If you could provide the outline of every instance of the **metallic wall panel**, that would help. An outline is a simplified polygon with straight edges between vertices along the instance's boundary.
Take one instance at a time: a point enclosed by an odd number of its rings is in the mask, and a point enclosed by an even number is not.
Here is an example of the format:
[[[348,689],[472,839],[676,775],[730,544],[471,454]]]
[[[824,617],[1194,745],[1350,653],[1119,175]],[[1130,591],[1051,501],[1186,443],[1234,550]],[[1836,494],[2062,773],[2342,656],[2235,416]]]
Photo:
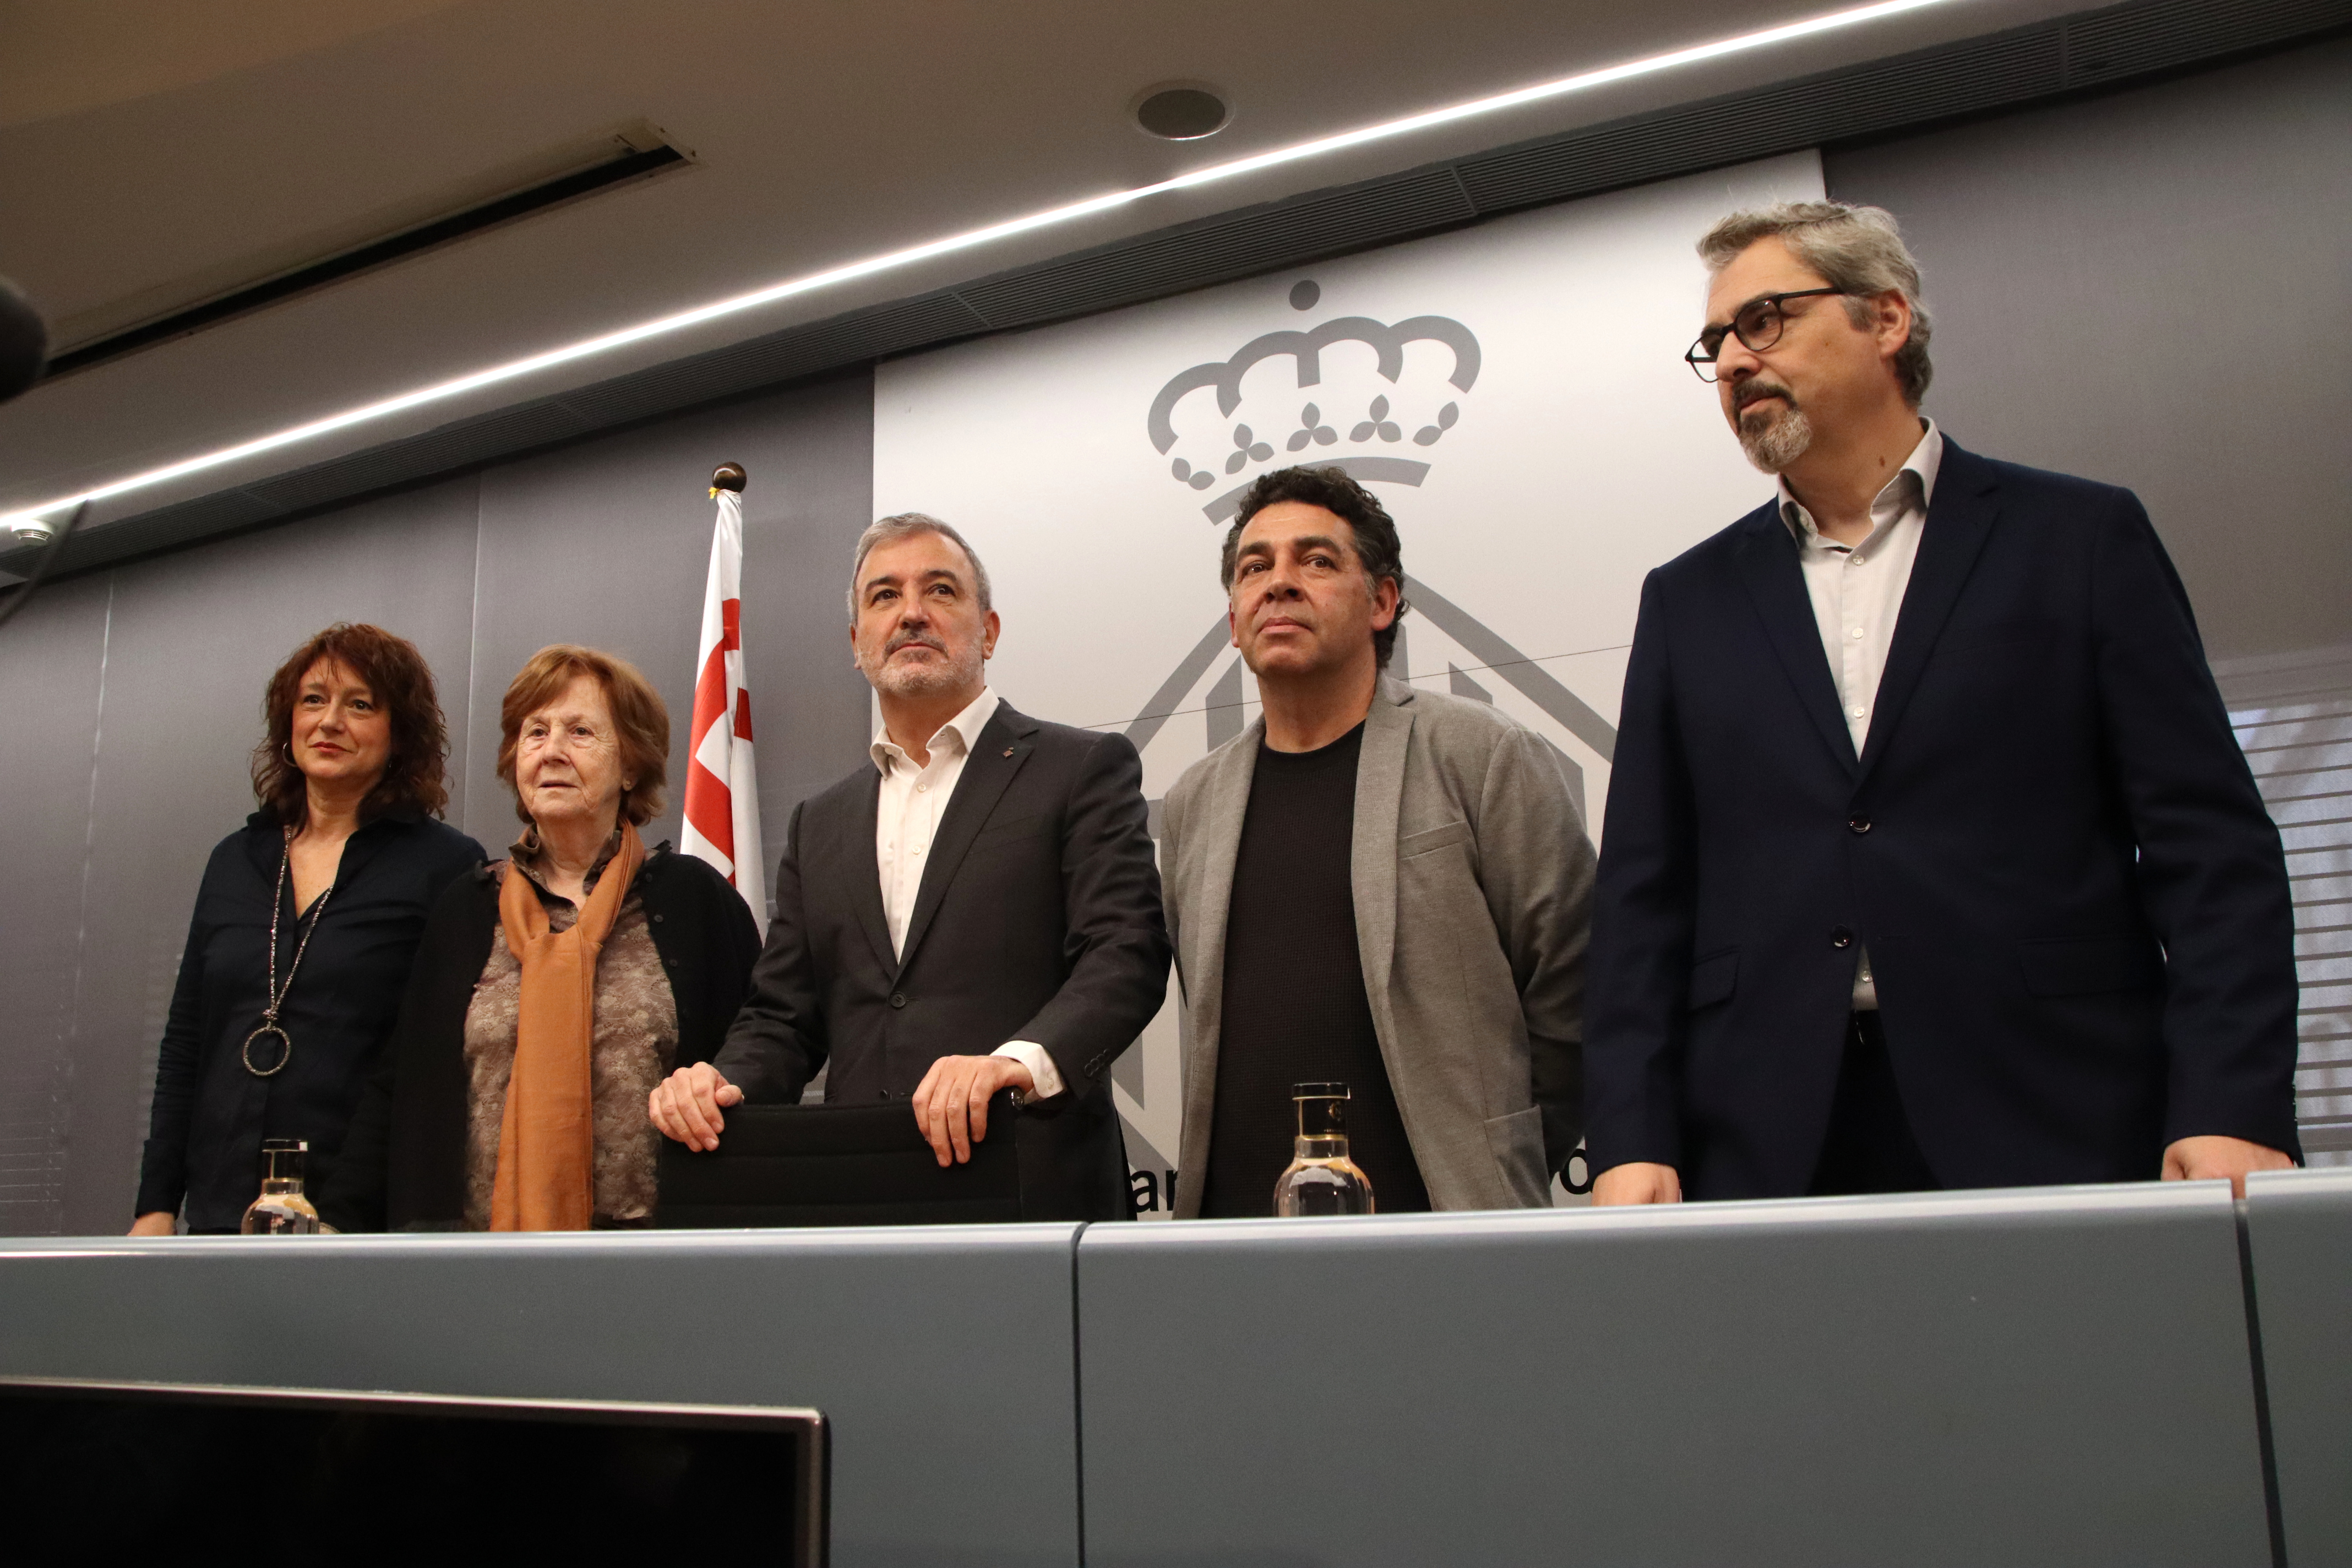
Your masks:
[[[739,461],[747,468],[744,633],[759,730],[763,831],[771,860],[780,850],[791,806],[856,763],[867,740],[868,687],[849,663],[844,600],[855,540],[871,517],[871,375],[863,370],[484,471],[469,710],[467,827],[497,857],[520,830],[509,792],[495,778],[502,693],[530,655],[549,643],[584,642],[633,661],[652,682],[669,708],[671,740],[665,811],[645,829],[647,844],[678,837],[700,620],[714,516],[707,482],[719,462]]]
[[[2286,1558],[2296,1568],[2345,1568],[2352,1563],[2352,1170],[2260,1173],[2248,1179],[2246,1217]]]
[[[2060,29],[2053,25],[1973,40],[1683,108],[1460,162],[1463,181],[1484,211],[1507,210],[1808,147],[1837,139],[2024,100],[2059,91],[2063,84]]]
[[[86,974],[81,962],[90,795],[100,735],[100,694],[104,680],[110,581],[98,575],[51,586],[0,632],[0,797],[8,803],[0,821],[0,1235],[55,1233],[63,1222],[79,1003],[84,985],[108,978]]]
[[[1924,405],[1960,444],[1995,457],[2128,486],[2146,502],[2194,601],[2209,652],[2221,657],[2298,650],[2352,640],[2352,552],[2344,542],[2352,478],[2331,437],[2352,424],[2352,377],[2344,374],[2339,334],[2315,327],[2352,315],[2352,40],[2340,39],[2143,89],[1823,157],[1825,182],[1832,196],[1885,205],[1898,216],[1923,267],[1937,372]]]
[[[472,623],[476,486],[470,478],[115,569],[114,606],[95,790],[81,792],[89,807],[89,898],[81,962],[87,972],[73,1056],[68,1200],[61,1218],[68,1232],[117,1235],[130,1225],[161,1036],[199,880],[212,847],[254,810],[247,754],[260,737],[263,689],[278,664],[311,635],[336,620],[372,621],[415,642],[431,666],[451,731],[453,786],[464,778],[463,710]],[[449,820],[460,820],[462,801],[453,799]]]
[[[1097,1568],[1459,1563],[2024,1565],[2263,1566],[2271,1562],[2235,1221],[2226,1186],[2136,1187],[1492,1215],[1091,1227],[1078,1247],[1087,1561]]]
[[[2163,0],[2160,4],[2119,5],[2068,20],[2064,29],[2070,85],[2188,65],[2302,33],[2342,26],[2347,19],[2339,0]]]
[[[1036,1225],[853,1231],[506,1237],[197,1238],[113,1244],[35,1243],[0,1252],[0,1373],[494,1395],[816,1406],[832,1422],[834,1562],[845,1568],[993,1568],[1078,1562],[1071,1249],[1077,1226]]]
[[[981,331],[987,324],[953,295],[934,295],[876,307],[811,325],[788,329],[560,395],[558,401],[597,427],[658,414],[756,387],[779,385],[798,376],[826,371]]]
[[[56,571],[59,574],[82,573],[111,563],[141,558],[254,526],[283,515],[282,508],[244,489],[230,489],[191,499],[98,527],[79,527],[62,547]],[[19,549],[0,556],[0,569],[29,574],[39,556],[37,549]]]
[[[595,427],[591,423],[559,404],[541,402],[510,407],[484,417],[446,425],[394,447],[359,453],[248,486],[249,492],[289,513],[471,466],[520,450],[549,445]]]
[[[864,369],[762,403],[767,414],[748,416],[751,441],[731,458],[746,463],[751,484],[745,495],[746,562],[742,621],[747,674],[761,727],[755,736],[768,879],[772,886],[792,812],[798,803],[867,761],[873,710],[872,689],[850,663],[845,598],[857,537],[873,519],[872,374]],[[721,438],[726,416],[713,416],[713,444]]]
[[[1027,324],[1150,299],[1252,274],[1297,257],[1331,255],[1470,220],[1479,212],[1451,169],[1442,167],[1187,226],[1177,232],[1099,248],[1065,260],[967,285],[956,292],[994,328]]]

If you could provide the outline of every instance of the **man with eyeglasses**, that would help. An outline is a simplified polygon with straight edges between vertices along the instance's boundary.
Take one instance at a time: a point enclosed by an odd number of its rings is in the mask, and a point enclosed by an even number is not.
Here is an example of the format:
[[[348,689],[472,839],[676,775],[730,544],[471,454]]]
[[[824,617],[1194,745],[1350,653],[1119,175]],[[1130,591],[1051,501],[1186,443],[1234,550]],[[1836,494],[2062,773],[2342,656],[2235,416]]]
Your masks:
[[[1590,1158],[1600,1204],[2226,1176],[2294,1163],[2295,971],[2284,858],[2205,663],[2188,600],[2143,509],[2128,490],[1990,460],[1962,449],[1917,412],[1931,374],[1917,268],[1885,211],[1818,201],[1733,215],[1699,243],[1711,276],[1705,330],[1687,354],[1755,466],[1779,478],[1773,500],[1649,575],[1628,667],[1596,896],[1587,1021]]]

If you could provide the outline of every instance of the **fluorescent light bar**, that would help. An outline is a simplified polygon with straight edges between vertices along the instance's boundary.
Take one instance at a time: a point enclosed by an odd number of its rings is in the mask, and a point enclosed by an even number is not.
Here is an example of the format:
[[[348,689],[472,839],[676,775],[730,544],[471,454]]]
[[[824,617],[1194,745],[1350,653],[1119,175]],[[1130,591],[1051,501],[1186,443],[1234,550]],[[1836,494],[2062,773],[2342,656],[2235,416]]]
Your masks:
[[[389,397],[50,500],[0,519],[0,530],[88,501],[100,501],[413,409],[793,298],[1044,228],[1066,224],[1170,192],[1186,190],[1481,116],[1946,4],[1954,0],[1885,0],[1873,4],[1559,79],[1213,165],[1150,184],[1113,192],[784,281]]]

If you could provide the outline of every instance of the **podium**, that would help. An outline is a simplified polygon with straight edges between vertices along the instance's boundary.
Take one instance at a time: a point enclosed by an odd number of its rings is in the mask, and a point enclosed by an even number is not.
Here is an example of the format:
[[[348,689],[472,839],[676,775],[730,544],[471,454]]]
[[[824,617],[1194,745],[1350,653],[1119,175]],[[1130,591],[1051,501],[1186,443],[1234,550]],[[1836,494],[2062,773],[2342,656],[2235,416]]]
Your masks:
[[[865,1568],[938,1563],[1171,1568],[1204,1564],[1689,1563],[2205,1568],[2352,1568],[2352,1360],[2342,1350],[2352,1270],[2352,1171],[2257,1173],[2241,1206],[2221,1182],[1336,1219],[469,1235],[12,1238],[0,1250],[0,1377],[199,1388],[823,1410],[831,1429],[835,1561]],[[1347,1438],[1346,1463],[1314,1468],[1312,1507],[1299,1505],[1301,1412]]]
[[[665,1139],[661,1158],[656,1228],[688,1229],[1003,1223],[1044,1216],[1034,1179],[1024,1205],[1020,1110],[1007,1089],[989,1102],[987,1137],[972,1143],[970,1162],[941,1168],[906,1103],[895,1101],[868,1105],[740,1105],[727,1110],[719,1150],[701,1152]]]

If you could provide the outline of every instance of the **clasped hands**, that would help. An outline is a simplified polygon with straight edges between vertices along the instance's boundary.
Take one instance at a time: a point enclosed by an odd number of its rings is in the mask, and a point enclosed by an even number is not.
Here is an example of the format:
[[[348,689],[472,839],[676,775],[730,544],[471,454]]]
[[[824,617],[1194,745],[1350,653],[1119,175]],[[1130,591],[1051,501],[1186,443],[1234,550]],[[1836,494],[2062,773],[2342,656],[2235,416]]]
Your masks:
[[[994,1093],[1007,1088],[1034,1094],[1034,1083],[1028,1068],[1008,1056],[944,1056],[933,1063],[911,1098],[912,1113],[941,1167],[970,1161],[971,1145],[986,1136],[988,1102]],[[651,1090],[648,1107],[650,1120],[661,1133],[698,1152],[716,1151],[724,1124],[723,1109],[743,1102],[743,1093],[707,1061],[678,1068]]]

